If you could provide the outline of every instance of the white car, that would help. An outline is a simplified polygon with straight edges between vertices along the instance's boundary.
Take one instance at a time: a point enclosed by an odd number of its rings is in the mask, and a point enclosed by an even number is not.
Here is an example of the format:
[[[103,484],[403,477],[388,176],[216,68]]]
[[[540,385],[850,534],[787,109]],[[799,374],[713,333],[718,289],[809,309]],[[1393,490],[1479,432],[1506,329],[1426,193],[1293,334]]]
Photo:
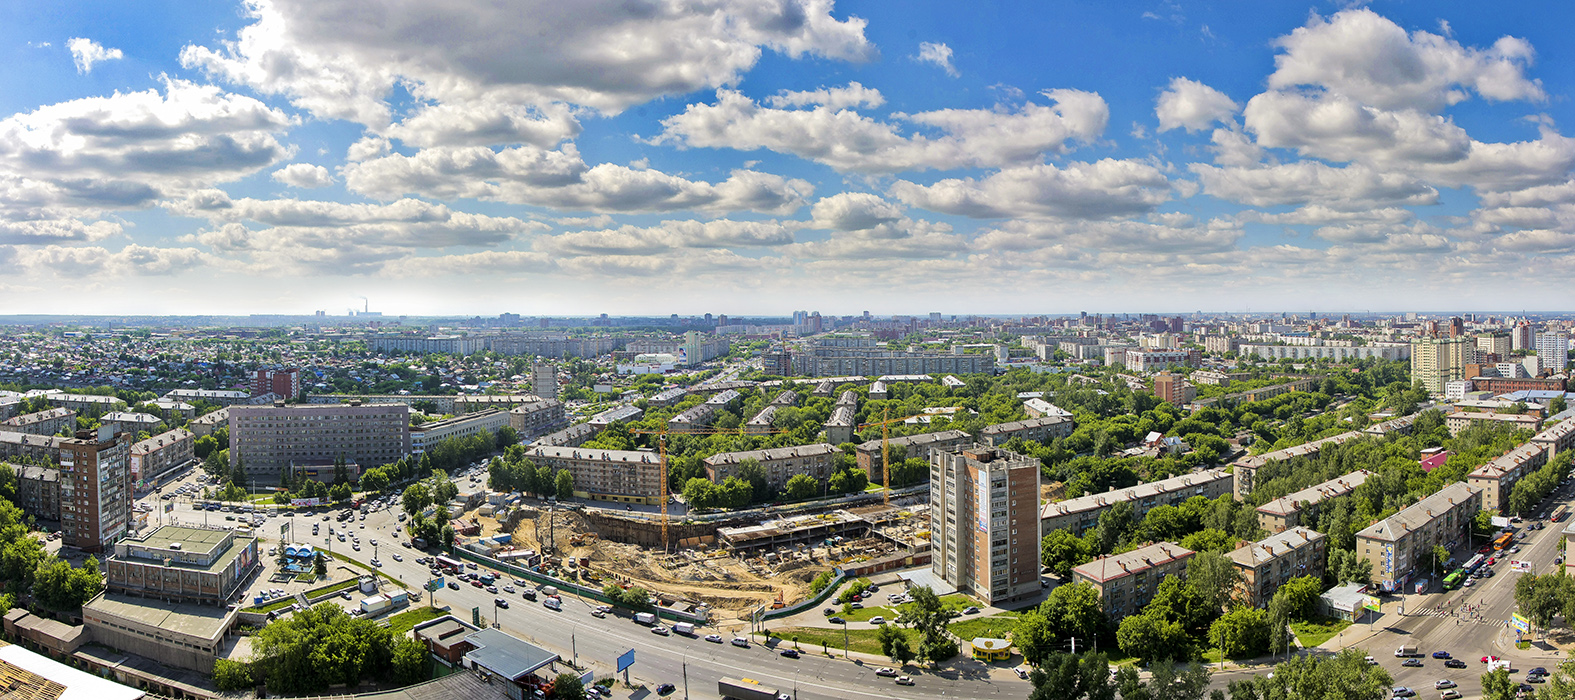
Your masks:
[[[1448,679],[1443,679],[1435,682],[1434,686],[1436,690],[1440,690],[1452,688],[1455,688],[1457,684],[1453,681]]]
[[[394,553],[392,556],[395,561],[399,561],[402,562],[403,560],[402,556],[398,553]]]
[[[746,638],[740,637],[734,637],[731,641],[731,645],[743,648],[750,648],[750,643]]]
[[[506,585],[502,587],[502,590],[508,593],[515,593],[516,591],[515,587],[511,585]]]
[[[883,616],[874,616],[869,619],[868,622],[873,625],[881,625],[885,623],[885,620]]]

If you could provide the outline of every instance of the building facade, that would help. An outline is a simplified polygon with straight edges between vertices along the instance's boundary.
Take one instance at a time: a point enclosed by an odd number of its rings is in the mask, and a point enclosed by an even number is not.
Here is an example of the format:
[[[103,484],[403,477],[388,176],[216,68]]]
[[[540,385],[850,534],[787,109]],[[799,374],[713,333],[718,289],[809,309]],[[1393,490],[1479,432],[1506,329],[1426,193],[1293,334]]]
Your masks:
[[[1133,517],[1140,520],[1152,508],[1159,505],[1178,505],[1195,496],[1203,496],[1212,500],[1230,492],[1232,475],[1225,469],[1211,469],[1102,493],[1090,494],[1043,505],[1041,509],[1042,529],[1046,532],[1058,529],[1068,529],[1079,536],[1096,524],[1100,515],[1117,502],[1130,502],[1133,507]]]
[[[1091,584],[1099,595],[1101,606],[1111,623],[1116,623],[1129,615],[1139,613],[1152,599],[1161,581],[1168,576],[1185,577],[1188,563],[1195,553],[1174,543],[1161,541],[1129,552],[1100,558],[1073,568],[1073,581]]]
[[[131,481],[138,489],[143,488],[146,483],[169,472],[195,463],[194,447],[195,437],[193,433],[182,428],[177,428],[136,443],[131,448],[130,463]]]
[[[1348,495],[1367,480],[1371,473],[1365,470],[1358,470],[1351,473],[1268,502],[1256,509],[1260,527],[1271,533],[1279,533],[1304,524],[1316,524],[1318,512],[1322,505],[1335,499]]]
[[[578,497],[629,503],[659,504],[662,491],[660,456],[653,452],[592,449],[538,445],[527,451],[526,455],[535,465],[568,470],[574,481],[574,493]]]
[[[972,444],[972,440],[969,434],[959,429],[891,438],[888,445],[906,459],[928,459],[935,451],[946,451]],[[871,484],[885,484],[883,440],[876,439],[860,444],[855,451],[859,468],[865,471]]]
[[[301,371],[297,369],[258,369],[253,372],[252,379],[252,390],[254,395],[262,395],[271,393],[284,400],[293,400],[301,397]]]
[[[1040,461],[999,448],[975,445],[953,451],[935,451],[930,454],[930,493],[931,569],[937,577],[990,605],[1040,594],[1039,569],[1040,525],[1037,506],[1040,483]]]
[[[61,510],[60,471],[56,468],[31,465],[11,465],[17,475],[18,506],[26,513],[39,520],[59,521]]]
[[[1516,482],[1548,463],[1550,453],[1544,443],[1528,442],[1480,466],[1467,476],[1467,483],[1481,490],[1481,509],[1508,516],[1509,497]]]
[[[114,431],[110,426],[101,426],[97,431],[79,431],[75,438],[61,440],[59,446],[59,470],[61,501],[61,523],[64,544],[91,552],[104,552],[130,531],[133,499],[129,468],[132,435]]]
[[[1536,337],[1536,354],[1540,370],[1556,373],[1562,373],[1568,365],[1568,353],[1570,346],[1569,334],[1564,331],[1552,331],[1544,333],[1539,333]]]
[[[1325,566],[1325,535],[1309,528],[1296,526],[1227,553],[1241,577],[1235,597],[1244,604],[1257,608],[1265,608],[1275,592],[1289,580],[1304,576],[1311,576],[1321,581]]]
[[[509,424],[522,440],[529,440],[561,430],[569,426],[563,403],[556,399],[545,399],[540,401],[520,405],[509,410]]]
[[[555,368],[548,363],[538,362],[533,365],[530,375],[530,380],[532,388],[532,393],[545,399],[557,399],[559,392],[559,384]]]
[[[1475,347],[1469,338],[1462,337],[1450,338],[1414,338],[1411,353],[1411,377],[1414,382],[1421,382],[1430,395],[1443,396],[1447,382],[1467,378],[1463,376],[1467,350]]]
[[[1356,551],[1359,558],[1373,563],[1373,581],[1388,591],[1400,589],[1420,572],[1414,571],[1435,545],[1452,549],[1468,541],[1473,520],[1481,507],[1481,488],[1465,483],[1456,482],[1360,532],[1356,535]]]
[[[75,432],[77,413],[70,408],[53,408],[42,411],[26,414],[18,415],[0,422],[0,430],[40,435],[56,435],[65,427]]]
[[[1536,431],[1540,429],[1542,422],[1541,418],[1534,414],[1513,414],[1477,411],[1458,411],[1445,416],[1445,423],[1451,434],[1456,435],[1470,425],[1479,423],[1500,424],[1510,426],[1512,430],[1521,429]]]
[[[124,539],[115,544],[114,554],[105,561],[106,584],[110,592],[172,601],[224,607],[261,567],[257,537],[240,535],[232,530],[216,527],[165,525],[144,536]]]
[[[1183,406],[1193,401],[1196,397],[1196,389],[1181,375],[1168,372],[1160,372],[1153,378],[1153,394],[1160,400],[1176,406]]]
[[[828,480],[832,473],[835,455],[840,451],[833,444],[821,443],[817,444],[715,454],[704,459],[707,478],[714,482],[719,483],[736,474],[739,467],[745,460],[754,460],[765,470],[767,481],[775,490],[784,488],[788,480],[799,474],[805,474],[821,482]]]
[[[280,473],[299,466],[320,466],[334,463],[338,459],[359,464],[378,465],[391,463],[411,453],[407,406],[403,404],[309,404],[287,406],[277,403],[272,406],[232,406],[230,417],[231,445],[229,452],[232,468],[243,464],[247,472],[268,483],[276,483]]]
[[[197,438],[209,435],[220,428],[228,428],[229,412],[228,406],[200,416],[188,422],[186,426]]]
[[[990,446],[999,446],[1016,437],[1046,445],[1057,439],[1064,439],[1070,436],[1075,429],[1075,420],[1070,416],[1048,415],[1043,417],[986,426],[981,431],[981,436]]]
[[[444,440],[455,438],[467,438],[486,433],[495,433],[501,428],[509,425],[509,412],[494,408],[478,412],[464,414],[451,418],[422,424],[408,428],[409,433],[410,455],[420,455],[435,447]]]

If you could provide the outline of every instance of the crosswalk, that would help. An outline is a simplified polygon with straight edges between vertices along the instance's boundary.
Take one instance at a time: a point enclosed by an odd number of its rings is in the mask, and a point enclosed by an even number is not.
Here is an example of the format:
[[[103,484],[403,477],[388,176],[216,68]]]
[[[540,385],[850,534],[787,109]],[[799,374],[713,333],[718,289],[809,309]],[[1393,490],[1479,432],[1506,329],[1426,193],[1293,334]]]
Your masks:
[[[1428,608],[1415,612],[1414,614],[1426,616],[1442,618],[1457,617],[1462,623],[1466,623],[1482,625],[1494,627],[1510,627],[1510,621],[1499,619],[1474,618],[1469,616],[1463,617],[1454,616],[1448,609]]]

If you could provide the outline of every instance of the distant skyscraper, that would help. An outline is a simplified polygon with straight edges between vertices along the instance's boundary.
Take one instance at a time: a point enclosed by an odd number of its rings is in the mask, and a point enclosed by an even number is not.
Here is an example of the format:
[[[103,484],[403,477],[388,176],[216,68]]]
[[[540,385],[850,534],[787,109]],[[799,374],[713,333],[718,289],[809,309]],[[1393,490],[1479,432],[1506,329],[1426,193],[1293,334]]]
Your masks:
[[[126,432],[116,432],[111,426],[102,426],[95,431],[77,431],[77,437],[61,441],[59,457],[59,480],[63,543],[92,553],[106,551],[129,532],[133,499],[129,463],[133,434]]]
[[[1513,327],[1511,334],[1511,350],[1530,350],[1534,349],[1534,337],[1532,329],[1529,323],[1525,321],[1521,321]]]
[[[1464,325],[1461,317],[1452,317],[1449,321],[1449,338],[1458,338],[1464,336]]]
[[[271,369],[260,369],[253,372],[253,395],[272,393],[287,400],[296,399],[301,395],[301,386],[300,369],[275,370]]]
[[[1443,396],[1446,382],[1462,379],[1468,349],[1474,351],[1474,344],[1468,345],[1468,338],[1444,338],[1428,337],[1412,340],[1411,375],[1412,381],[1421,382],[1426,390],[1433,396]]]
[[[1556,373],[1562,372],[1568,363],[1568,354],[1570,342],[1568,333],[1563,331],[1554,331],[1536,335],[1536,352],[1538,360],[1538,365],[1541,370],[1549,370]]]

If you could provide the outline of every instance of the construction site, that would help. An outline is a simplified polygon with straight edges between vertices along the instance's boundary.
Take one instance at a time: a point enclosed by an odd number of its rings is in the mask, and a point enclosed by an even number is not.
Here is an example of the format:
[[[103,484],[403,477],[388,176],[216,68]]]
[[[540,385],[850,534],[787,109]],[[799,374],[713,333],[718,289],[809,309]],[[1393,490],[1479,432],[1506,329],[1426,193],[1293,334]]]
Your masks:
[[[539,566],[599,587],[609,582],[641,587],[669,604],[707,605],[714,620],[743,619],[750,610],[788,606],[811,595],[810,582],[835,566],[853,572],[863,567],[896,568],[928,562],[929,525],[922,496],[910,496],[890,502],[843,508],[804,509],[788,516],[770,517],[781,509],[758,509],[701,521],[673,519],[667,526],[669,546],[661,547],[663,527],[658,519],[608,510],[520,505],[507,510],[503,520],[481,517],[483,539],[507,533],[508,544],[495,554],[540,553]]]

